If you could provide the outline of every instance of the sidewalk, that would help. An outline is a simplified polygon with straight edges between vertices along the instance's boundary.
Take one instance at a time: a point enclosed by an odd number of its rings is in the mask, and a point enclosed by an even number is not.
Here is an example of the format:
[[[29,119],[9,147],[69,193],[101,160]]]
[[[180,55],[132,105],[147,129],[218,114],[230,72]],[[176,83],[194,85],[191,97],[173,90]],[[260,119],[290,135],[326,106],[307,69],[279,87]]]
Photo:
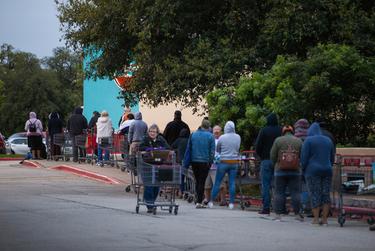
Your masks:
[[[123,185],[131,183],[130,175],[127,171],[123,172],[118,168],[107,165],[103,167],[98,166],[85,163],[78,163],[70,161],[36,160],[30,160],[23,163],[24,165],[29,166],[34,165],[32,166],[43,168],[54,169],[57,171],[64,171],[88,178],[92,178],[96,180],[101,181],[115,185]],[[114,182],[106,182],[105,179],[110,180],[114,180]],[[99,177],[103,175],[103,179]]]

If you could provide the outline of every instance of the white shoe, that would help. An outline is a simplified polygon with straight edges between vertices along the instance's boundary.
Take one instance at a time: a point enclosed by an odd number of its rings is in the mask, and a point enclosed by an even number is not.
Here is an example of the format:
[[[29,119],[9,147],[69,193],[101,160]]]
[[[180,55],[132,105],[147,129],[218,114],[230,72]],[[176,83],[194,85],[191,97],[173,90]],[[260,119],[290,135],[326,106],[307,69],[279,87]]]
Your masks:
[[[208,206],[209,208],[213,208],[213,204],[210,200],[210,202],[208,202]]]
[[[229,203],[229,204],[228,208],[232,210],[234,208],[234,204],[233,203]]]
[[[280,222],[281,220],[281,215],[279,214],[277,214],[274,219],[274,221]]]

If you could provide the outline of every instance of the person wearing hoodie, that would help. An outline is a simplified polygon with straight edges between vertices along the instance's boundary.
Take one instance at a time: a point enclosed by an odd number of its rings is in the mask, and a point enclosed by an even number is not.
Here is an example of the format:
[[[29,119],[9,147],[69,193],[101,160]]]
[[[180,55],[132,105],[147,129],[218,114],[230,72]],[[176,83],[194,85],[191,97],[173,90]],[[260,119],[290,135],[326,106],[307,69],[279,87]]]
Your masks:
[[[307,187],[305,179],[303,175],[301,175],[301,204],[303,211],[304,214],[308,215],[309,218],[311,215],[311,205]],[[301,118],[294,124],[294,129],[295,131],[294,136],[302,140],[302,142],[306,139],[307,135],[308,128],[310,127],[310,123],[307,119]]]
[[[164,137],[170,145],[178,138],[180,133],[182,129],[186,129],[190,136],[190,131],[189,127],[186,123],[182,121],[182,116],[181,111],[177,110],[176,110],[174,114],[174,120],[168,123],[166,127],[163,132]]]
[[[50,140],[50,142],[51,152],[52,156],[59,155],[61,154],[61,150],[59,145],[55,145],[54,142],[54,135],[63,132],[63,122],[60,118],[59,114],[56,112],[52,112],[49,117],[48,124],[48,136]]]
[[[276,114],[272,113],[266,117],[267,122],[265,127],[261,129],[256,140],[255,146],[256,154],[260,157],[261,161],[260,167],[261,171],[261,181],[262,197],[263,207],[259,214],[270,214],[270,210],[271,198],[270,193],[274,170],[273,169],[273,164],[270,158],[270,151],[275,139],[280,136],[282,132],[282,128],[278,124],[278,120]]]
[[[97,130],[96,141],[98,144],[98,161],[97,165],[103,166],[103,150],[105,151],[104,162],[109,161],[110,153],[108,149],[104,149],[111,143],[112,136],[113,132],[112,122],[107,111],[102,111],[100,116],[96,124]],[[105,143],[104,143],[103,139],[107,139]]]
[[[179,137],[172,143],[171,148],[177,152],[177,157],[176,159],[177,163],[182,164],[182,163],[188,142],[189,137],[190,135],[189,131],[185,128],[183,128],[180,132]],[[181,183],[180,188],[181,196],[184,191],[185,187],[184,178],[185,180],[184,170],[181,175]]]
[[[42,133],[43,131],[43,127],[41,122],[37,117],[36,113],[34,112],[30,112],[29,115],[29,119],[26,121],[25,126],[25,130],[27,133],[28,143],[28,147],[30,147],[32,154],[33,159],[40,159],[41,157],[41,152],[44,146],[43,145],[42,139],[43,135]]]
[[[220,161],[218,166],[214,185],[211,196],[211,201],[207,204],[211,209],[213,206],[213,201],[219,193],[221,183],[226,173],[228,174],[229,180],[229,193],[230,197],[229,202],[229,209],[234,209],[235,189],[235,180],[240,161],[240,156],[239,152],[241,141],[241,137],[235,133],[235,124],[231,121],[227,121],[224,128],[224,133],[219,139],[216,148],[217,153],[220,157]]]
[[[78,148],[75,141],[75,137],[79,135],[84,134],[84,130],[87,129],[88,125],[87,120],[82,114],[83,110],[81,107],[76,107],[78,108],[75,108],[74,112],[70,117],[67,124],[67,129],[71,138],[72,141],[73,159],[74,162],[78,162]],[[80,155],[82,158],[85,154],[84,151],[80,151]]]
[[[189,139],[187,148],[184,156],[183,167],[187,169],[191,164],[194,175],[196,181],[196,185],[195,183],[197,197],[196,202],[196,208],[204,208],[206,207],[202,204],[204,195],[204,189],[205,183],[211,164],[213,163],[215,150],[215,141],[213,135],[208,131],[210,127],[210,121],[203,119],[201,125],[198,130],[192,133]]]
[[[331,140],[326,136],[322,135],[322,133],[319,124],[315,122],[310,127],[308,130],[308,136],[303,144],[301,154],[301,163],[304,176],[305,176],[310,195],[313,215],[314,216],[312,224],[320,224],[327,225],[327,219],[330,207],[330,193],[332,177],[332,167],[334,162],[335,154],[334,146]],[[319,220],[320,209],[322,209],[322,218],[320,223]]]
[[[292,126],[284,126],[282,130],[282,135],[275,140],[271,149],[271,159],[275,167],[274,178],[275,176],[275,190],[274,203],[276,215],[275,221],[276,220],[280,221],[285,208],[286,196],[286,188],[288,187],[291,195],[293,210],[296,217],[296,220],[303,221],[304,217],[300,213],[300,202],[301,198],[300,189],[300,177],[301,173],[300,168],[299,158],[302,145],[302,141],[293,135],[293,130]]]
[[[130,145],[129,155],[134,155],[137,153],[142,140],[147,133],[148,126],[147,125],[142,119],[142,113],[138,111],[135,115],[135,119],[134,120],[131,124],[129,128],[128,139],[128,141]]]

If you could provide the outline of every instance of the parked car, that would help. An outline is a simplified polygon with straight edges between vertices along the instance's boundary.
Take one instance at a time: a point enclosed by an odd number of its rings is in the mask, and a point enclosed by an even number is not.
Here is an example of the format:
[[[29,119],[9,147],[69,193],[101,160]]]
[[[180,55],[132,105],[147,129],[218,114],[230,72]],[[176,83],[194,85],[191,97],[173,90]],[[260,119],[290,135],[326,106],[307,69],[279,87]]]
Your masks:
[[[17,154],[26,155],[30,150],[28,146],[27,137],[25,136],[13,136],[13,137],[7,140],[6,143],[6,152],[10,154]]]

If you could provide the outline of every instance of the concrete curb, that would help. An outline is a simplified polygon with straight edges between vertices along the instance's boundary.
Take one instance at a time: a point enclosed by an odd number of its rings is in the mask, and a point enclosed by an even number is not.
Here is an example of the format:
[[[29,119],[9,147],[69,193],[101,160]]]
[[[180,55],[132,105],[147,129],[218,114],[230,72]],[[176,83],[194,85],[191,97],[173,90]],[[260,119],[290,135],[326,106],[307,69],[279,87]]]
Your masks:
[[[61,165],[59,166],[51,167],[50,169],[68,172],[75,174],[79,176],[91,179],[109,184],[118,185],[123,183],[118,180],[111,178],[107,176],[92,172],[74,167],[69,166],[65,165]]]
[[[0,158],[0,161],[20,161],[24,159],[25,158]]]
[[[33,162],[28,160],[23,160],[22,162],[22,166],[23,165],[27,167],[34,168],[42,168],[42,166],[38,163]]]

